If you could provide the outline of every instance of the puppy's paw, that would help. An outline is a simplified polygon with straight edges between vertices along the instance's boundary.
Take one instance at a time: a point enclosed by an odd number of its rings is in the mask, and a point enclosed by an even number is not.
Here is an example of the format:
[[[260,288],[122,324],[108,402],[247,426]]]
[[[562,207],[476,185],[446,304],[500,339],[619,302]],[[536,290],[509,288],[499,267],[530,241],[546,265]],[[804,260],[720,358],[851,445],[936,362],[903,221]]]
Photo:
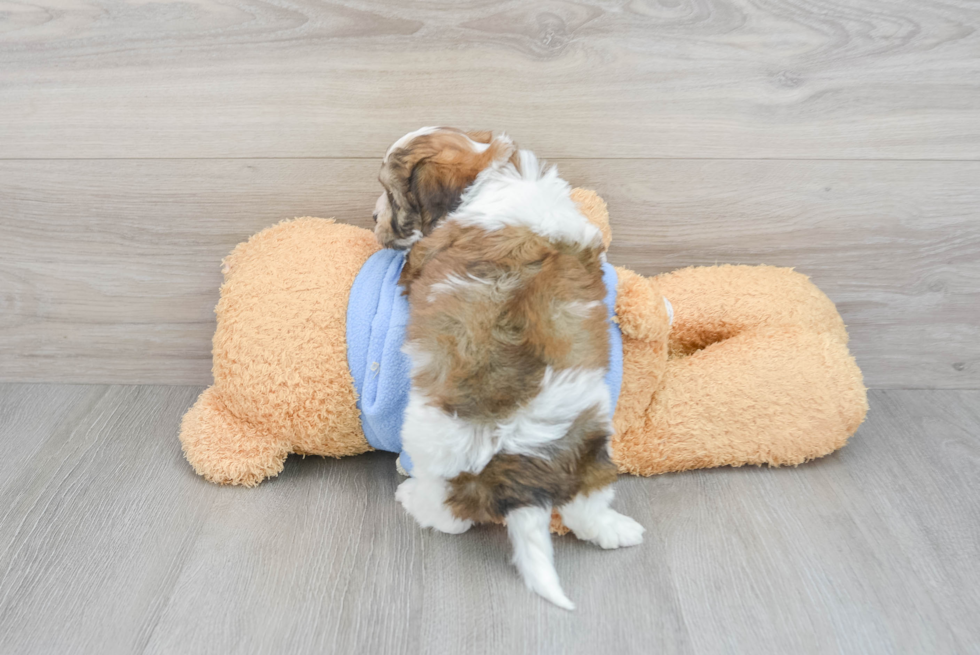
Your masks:
[[[445,481],[437,480],[410,478],[400,484],[396,491],[395,498],[414,519],[423,527],[430,527],[442,532],[450,534],[460,534],[466,531],[473,525],[473,521],[457,519],[445,503]]]
[[[597,535],[591,540],[604,549],[613,549],[638,545],[642,542],[645,528],[632,518],[611,510],[603,517]]]

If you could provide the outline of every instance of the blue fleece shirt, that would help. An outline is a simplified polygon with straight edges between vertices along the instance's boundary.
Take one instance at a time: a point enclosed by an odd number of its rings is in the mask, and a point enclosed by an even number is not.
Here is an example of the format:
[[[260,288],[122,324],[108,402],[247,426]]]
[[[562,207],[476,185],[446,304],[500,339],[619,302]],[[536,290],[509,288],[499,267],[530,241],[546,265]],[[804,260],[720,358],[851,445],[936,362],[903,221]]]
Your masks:
[[[405,251],[383,249],[371,256],[363,265],[354,281],[348,304],[346,328],[348,362],[354,381],[362,428],[369,444],[375,449],[400,453],[402,466],[411,472],[411,461],[401,446],[401,429],[410,389],[410,360],[401,350],[409,315],[408,299],[403,294],[398,282],[405,259]],[[611,407],[615,408],[622,382],[622,337],[618,324],[609,319],[610,353],[609,370],[605,380],[611,397]],[[610,319],[614,316],[617,284],[617,276],[613,266],[605,262],[603,266],[603,280],[607,290],[605,301]]]

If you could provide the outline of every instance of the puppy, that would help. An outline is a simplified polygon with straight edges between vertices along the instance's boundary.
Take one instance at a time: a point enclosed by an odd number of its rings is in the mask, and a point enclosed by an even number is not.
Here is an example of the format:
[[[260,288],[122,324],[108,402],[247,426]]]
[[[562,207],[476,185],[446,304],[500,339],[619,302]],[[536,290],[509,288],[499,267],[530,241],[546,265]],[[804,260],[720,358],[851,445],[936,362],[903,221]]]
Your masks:
[[[379,178],[385,190],[375,206],[376,234],[382,245],[409,250],[400,281],[409,298],[410,316],[404,350],[412,362],[412,386],[403,426],[403,447],[413,461],[413,477],[400,484],[395,497],[422,526],[460,534],[476,522],[505,520],[514,550],[514,562],[528,587],[562,608],[573,609],[555,572],[549,527],[554,507],[575,535],[607,549],[640,544],[644,529],[634,520],[610,509],[617,470],[610,457],[611,407],[605,379],[610,355],[602,269],[604,250],[600,232],[580,212],[570,196],[570,186],[552,169],[544,171],[531,151],[519,150],[507,137],[442,128],[424,128],[396,140],[386,154]]]

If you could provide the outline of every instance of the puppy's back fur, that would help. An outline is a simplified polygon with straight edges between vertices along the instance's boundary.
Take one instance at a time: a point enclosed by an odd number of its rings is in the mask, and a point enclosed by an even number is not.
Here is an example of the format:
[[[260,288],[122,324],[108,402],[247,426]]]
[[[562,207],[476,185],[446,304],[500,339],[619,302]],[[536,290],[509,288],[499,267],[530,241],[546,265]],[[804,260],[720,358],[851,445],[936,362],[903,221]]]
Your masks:
[[[499,519],[517,506],[563,504],[578,493],[609,484],[616,475],[606,447],[611,433],[607,392],[603,380],[610,356],[602,274],[603,248],[601,240],[570,200],[568,186],[554,171],[542,172],[533,156],[521,152],[521,168],[485,172],[464,197],[459,212],[411,249],[401,279],[412,308],[406,349],[413,357],[413,390],[444,413],[479,428],[483,438],[492,441],[493,458],[458,471],[441,471],[453,480],[449,504],[458,518],[481,521]]]

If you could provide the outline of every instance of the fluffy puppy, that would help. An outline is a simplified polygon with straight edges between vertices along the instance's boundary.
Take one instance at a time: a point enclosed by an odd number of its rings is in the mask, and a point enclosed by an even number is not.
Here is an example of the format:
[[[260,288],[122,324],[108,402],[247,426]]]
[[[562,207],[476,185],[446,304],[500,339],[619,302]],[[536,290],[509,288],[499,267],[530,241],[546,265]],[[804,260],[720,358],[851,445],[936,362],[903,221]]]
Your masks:
[[[385,190],[376,207],[377,235],[384,245],[410,248],[400,281],[409,297],[410,317],[404,350],[412,361],[412,386],[403,426],[403,447],[413,460],[413,476],[398,487],[396,498],[421,525],[450,533],[462,533],[475,522],[506,520],[516,565],[528,587],[560,607],[572,609],[555,572],[549,526],[553,507],[576,535],[608,549],[641,543],[643,527],[610,508],[617,469],[610,459],[609,440],[612,433],[610,398],[605,382],[609,356],[601,233],[577,209],[568,186],[553,167],[545,172],[531,152],[517,149],[506,137],[441,128],[425,128],[399,139],[387,152],[380,177]]]

